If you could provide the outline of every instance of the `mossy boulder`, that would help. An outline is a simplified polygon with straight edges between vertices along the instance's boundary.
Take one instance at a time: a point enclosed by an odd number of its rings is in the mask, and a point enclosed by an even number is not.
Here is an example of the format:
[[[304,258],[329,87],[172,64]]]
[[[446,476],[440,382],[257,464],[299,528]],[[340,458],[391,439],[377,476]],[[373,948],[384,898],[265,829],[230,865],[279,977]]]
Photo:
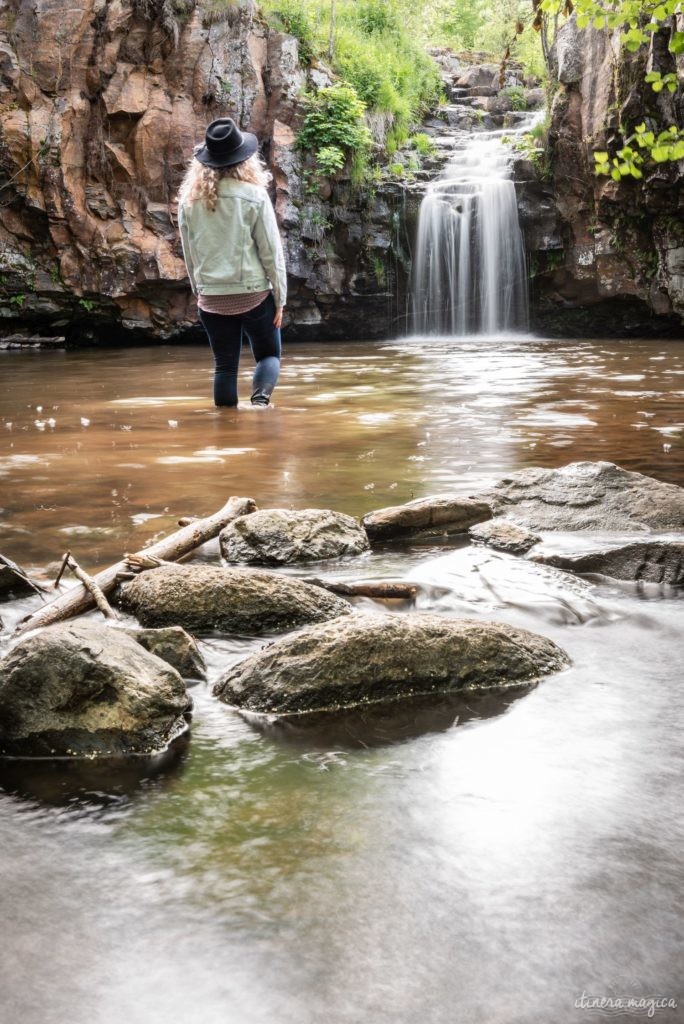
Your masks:
[[[0,754],[20,756],[103,756],[158,752],[187,727],[183,715],[192,706],[180,674],[164,661],[144,649],[127,631],[82,620],[50,626],[21,640],[0,663]]]
[[[194,633],[226,632],[254,635],[281,632],[309,623],[324,621],[350,613],[352,608],[348,602],[324,589],[275,572],[204,565],[166,565],[143,573],[120,588],[119,602],[122,607],[136,616],[143,626],[152,627],[179,625]]]
[[[223,701],[244,710],[282,715],[403,699],[427,694],[523,685],[568,665],[567,655],[549,639],[509,625],[472,619],[452,619],[430,614],[401,615],[354,614],[333,622],[307,627],[274,642],[229,670],[217,683],[213,692]]]

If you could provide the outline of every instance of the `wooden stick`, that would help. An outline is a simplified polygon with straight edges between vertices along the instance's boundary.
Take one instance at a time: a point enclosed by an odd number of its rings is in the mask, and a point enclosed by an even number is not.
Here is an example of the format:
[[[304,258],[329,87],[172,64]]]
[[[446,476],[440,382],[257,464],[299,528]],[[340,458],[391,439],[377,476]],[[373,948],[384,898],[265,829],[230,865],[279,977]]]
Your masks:
[[[90,593],[96,605],[105,617],[111,619],[115,619],[118,617],[107,600],[104,594],[94,579],[82,569],[72,556],[68,556],[66,561],[69,569]]]
[[[151,557],[174,561],[217,536],[224,527],[233,520],[256,510],[256,503],[250,498],[231,497],[224,507],[210,517],[196,520],[136,554],[142,559]],[[21,634],[78,615],[91,609],[95,603],[91,593],[84,585],[73,588],[23,620],[14,633]],[[116,585],[119,574],[130,571],[126,560],[121,561],[97,574],[94,579],[103,594],[110,594]]]
[[[393,599],[414,600],[420,588],[416,585],[400,581],[367,581],[347,583],[339,581],[324,580],[316,578],[305,578],[304,582],[329,590],[342,596],[364,596],[376,599]]]
[[[124,554],[124,560],[127,566],[134,574],[150,569],[159,567],[165,565],[175,564],[174,562],[154,557],[145,552],[131,554],[127,553]]]
[[[68,566],[69,560],[71,556],[71,552],[67,551],[64,555],[59,571],[54,583],[54,590],[58,589],[62,577]]]

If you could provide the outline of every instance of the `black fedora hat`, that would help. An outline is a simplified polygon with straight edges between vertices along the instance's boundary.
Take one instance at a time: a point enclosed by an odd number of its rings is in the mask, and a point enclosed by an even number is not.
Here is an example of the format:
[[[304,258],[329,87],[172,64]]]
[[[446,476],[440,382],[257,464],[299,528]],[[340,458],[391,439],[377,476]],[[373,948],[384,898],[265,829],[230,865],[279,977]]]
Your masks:
[[[248,132],[242,133],[231,118],[225,117],[212,121],[206,129],[205,144],[197,149],[194,154],[195,158],[205,165],[212,168],[220,168],[234,165],[246,160],[256,152],[258,147],[258,141],[256,136]]]

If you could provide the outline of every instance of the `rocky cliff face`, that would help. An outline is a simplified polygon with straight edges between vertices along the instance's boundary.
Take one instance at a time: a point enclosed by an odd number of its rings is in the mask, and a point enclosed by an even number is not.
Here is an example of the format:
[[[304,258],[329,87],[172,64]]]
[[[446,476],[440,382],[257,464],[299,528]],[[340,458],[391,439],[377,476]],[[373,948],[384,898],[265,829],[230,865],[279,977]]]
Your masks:
[[[662,164],[647,170],[642,181],[627,178],[620,182],[594,175],[593,151],[609,149],[619,138],[619,125],[632,128],[641,122],[658,131],[683,121],[684,107],[681,90],[673,95],[666,91],[656,95],[643,79],[649,70],[684,73],[667,50],[667,32],[654,36],[650,52],[624,53],[617,60],[618,42],[610,33],[577,28],[572,18],[560,30],[555,47],[559,85],[553,99],[549,129],[550,159],[548,175],[543,179],[526,160],[518,165],[520,211],[531,256],[533,327],[548,335],[682,335],[684,316],[684,170],[682,165]]]
[[[301,157],[294,145],[301,95],[308,78],[299,63],[296,39],[268,29],[251,0],[220,4],[210,0],[79,0],[67,6],[57,0],[0,0],[0,325],[4,334],[20,330],[63,336],[75,341],[168,338],[197,332],[194,302],[188,287],[177,234],[174,197],[195,143],[202,140],[207,122],[227,114],[258,135],[274,178],[276,210],[283,230],[291,278],[289,333],[316,338],[391,334],[396,315],[393,301],[404,273],[401,263],[388,257],[397,223],[391,197],[353,199],[347,182],[338,183],[335,194],[307,194],[302,183]],[[324,68],[308,72],[318,85],[327,83]]]

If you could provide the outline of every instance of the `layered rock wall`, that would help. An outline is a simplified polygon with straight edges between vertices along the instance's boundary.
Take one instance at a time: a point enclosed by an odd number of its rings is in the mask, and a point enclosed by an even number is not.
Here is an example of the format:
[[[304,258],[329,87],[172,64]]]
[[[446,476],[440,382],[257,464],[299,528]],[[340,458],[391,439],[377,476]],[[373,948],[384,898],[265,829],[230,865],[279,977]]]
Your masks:
[[[259,16],[253,0],[225,2],[185,0],[78,0],[67,6],[56,0],[3,0],[0,6],[0,323],[4,335],[19,330],[64,335],[72,341],[185,337],[197,331],[195,306],[186,277],[176,226],[175,194],[193,149],[212,118],[228,115],[257,134],[274,177],[276,209],[286,243],[291,289],[288,313],[290,334],[323,338],[391,333],[399,265],[390,258],[395,220],[390,202],[352,198],[348,181],[324,199],[303,184],[301,157],[294,144],[307,76],[300,66],[296,39],[271,30]],[[309,72],[325,85],[325,69]]]
[[[678,72],[681,83],[684,70],[667,50],[668,29],[654,36],[650,49],[633,54],[620,50],[616,33],[577,28],[572,18],[559,30],[555,50],[558,83],[550,110],[548,174],[542,176],[525,160],[518,167],[520,211],[531,259],[533,328],[551,335],[682,335],[684,316],[684,165],[662,164],[645,167],[643,180],[626,178],[619,182],[595,174],[593,152],[600,149],[613,152],[622,145],[621,125],[629,131],[642,122],[655,131],[683,123],[683,91],[655,93],[643,80],[648,71]]]

